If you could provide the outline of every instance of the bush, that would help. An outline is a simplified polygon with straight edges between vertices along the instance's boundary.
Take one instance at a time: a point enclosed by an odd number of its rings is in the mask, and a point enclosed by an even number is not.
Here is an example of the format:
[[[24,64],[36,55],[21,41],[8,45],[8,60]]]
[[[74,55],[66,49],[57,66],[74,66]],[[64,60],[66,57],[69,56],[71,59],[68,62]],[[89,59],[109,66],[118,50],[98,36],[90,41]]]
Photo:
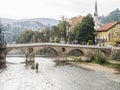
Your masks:
[[[91,57],[91,61],[98,64],[102,64],[106,62],[106,60],[105,55],[104,57],[100,51],[98,51],[95,53],[96,54]]]
[[[93,45],[93,40],[88,40],[88,44],[90,45]]]
[[[114,64],[113,67],[118,70],[120,71],[120,64]]]
[[[73,61],[74,60],[76,62],[81,62],[81,58],[79,57],[74,57]]]

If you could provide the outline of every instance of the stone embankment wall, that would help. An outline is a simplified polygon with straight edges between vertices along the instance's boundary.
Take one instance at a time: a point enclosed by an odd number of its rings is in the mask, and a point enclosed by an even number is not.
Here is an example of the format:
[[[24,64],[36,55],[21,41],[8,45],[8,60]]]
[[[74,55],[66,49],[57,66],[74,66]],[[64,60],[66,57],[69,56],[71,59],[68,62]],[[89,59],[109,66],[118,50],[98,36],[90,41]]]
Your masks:
[[[120,60],[120,47],[114,47],[112,50],[111,56],[113,60]]]
[[[6,45],[4,44],[0,44],[0,68],[5,67],[6,67],[6,59],[5,61],[6,57]]]

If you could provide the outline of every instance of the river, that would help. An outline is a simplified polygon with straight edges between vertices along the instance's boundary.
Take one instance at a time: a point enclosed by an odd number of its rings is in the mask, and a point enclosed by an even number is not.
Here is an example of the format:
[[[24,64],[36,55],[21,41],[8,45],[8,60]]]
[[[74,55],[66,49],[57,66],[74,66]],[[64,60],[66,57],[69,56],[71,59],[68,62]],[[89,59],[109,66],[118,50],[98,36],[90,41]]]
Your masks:
[[[8,58],[6,58],[7,64],[7,68],[5,69],[0,70],[0,90],[120,90],[120,74],[113,74],[102,72],[85,69],[76,66],[68,65],[56,65],[56,63],[51,60],[53,59],[47,58],[43,58],[41,57],[35,58],[35,62],[38,62],[39,64],[39,68],[37,72],[35,69],[31,69],[31,66],[26,66],[25,62],[25,58],[11,57]]]

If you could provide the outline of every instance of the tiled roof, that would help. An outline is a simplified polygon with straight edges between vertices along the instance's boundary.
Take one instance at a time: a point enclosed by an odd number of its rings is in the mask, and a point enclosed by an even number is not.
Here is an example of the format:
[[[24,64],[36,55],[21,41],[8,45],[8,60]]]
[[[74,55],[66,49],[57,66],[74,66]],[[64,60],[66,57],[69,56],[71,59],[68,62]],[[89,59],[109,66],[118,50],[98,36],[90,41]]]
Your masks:
[[[111,22],[106,24],[105,24],[101,27],[97,29],[98,33],[100,31],[106,31],[113,27],[115,25],[119,23],[117,22]]]

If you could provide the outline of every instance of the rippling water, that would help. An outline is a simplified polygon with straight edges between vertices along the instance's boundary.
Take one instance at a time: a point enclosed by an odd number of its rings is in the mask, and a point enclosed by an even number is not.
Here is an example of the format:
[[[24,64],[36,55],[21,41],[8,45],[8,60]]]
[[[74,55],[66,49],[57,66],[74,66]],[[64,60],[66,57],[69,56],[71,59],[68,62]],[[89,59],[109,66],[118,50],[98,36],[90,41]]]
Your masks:
[[[31,69],[31,66],[25,66],[25,58],[17,58],[13,57],[15,58],[7,58],[7,68],[4,70],[0,70],[0,90],[120,90],[120,75],[118,74],[114,74],[99,72],[94,71],[90,70],[83,69],[79,67],[68,65],[60,65],[56,66],[55,62],[52,61],[52,59],[46,58],[36,58],[36,61],[34,61],[39,63],[39,68],[37,73],[35,69]]]

